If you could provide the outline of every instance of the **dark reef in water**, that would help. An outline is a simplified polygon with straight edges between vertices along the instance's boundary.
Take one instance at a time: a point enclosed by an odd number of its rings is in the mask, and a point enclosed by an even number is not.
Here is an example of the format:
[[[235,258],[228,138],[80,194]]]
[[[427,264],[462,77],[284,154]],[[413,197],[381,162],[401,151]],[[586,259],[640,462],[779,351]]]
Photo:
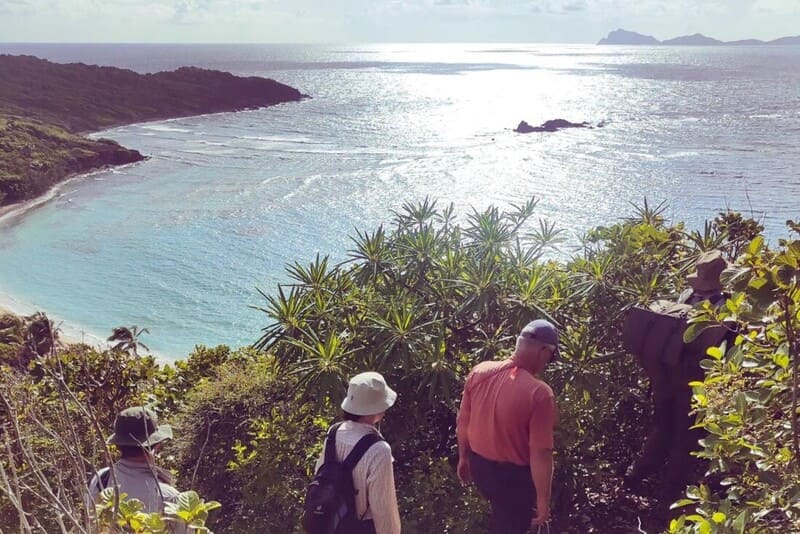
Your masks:
[[[584,128],[591,127],[588,122],[575,123],[562,119],[547,120],[539,126],[533,127],[525,121],[521,121],[514,131],[518,133],[547,132],[553,132],[567,128]]]

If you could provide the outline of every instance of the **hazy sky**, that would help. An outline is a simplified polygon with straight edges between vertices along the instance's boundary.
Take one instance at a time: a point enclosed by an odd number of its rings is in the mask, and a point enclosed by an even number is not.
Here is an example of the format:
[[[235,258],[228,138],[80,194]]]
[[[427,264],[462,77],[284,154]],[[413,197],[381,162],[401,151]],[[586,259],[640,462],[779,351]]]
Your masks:
[[[800,33],[800,0],[0,0],[0,42],[301,42],[305,43],[376,42],[595,42],[610,31],[619,27],[653,35],[661,39],[697,32],[728,40],[750,37],[768,39]]]

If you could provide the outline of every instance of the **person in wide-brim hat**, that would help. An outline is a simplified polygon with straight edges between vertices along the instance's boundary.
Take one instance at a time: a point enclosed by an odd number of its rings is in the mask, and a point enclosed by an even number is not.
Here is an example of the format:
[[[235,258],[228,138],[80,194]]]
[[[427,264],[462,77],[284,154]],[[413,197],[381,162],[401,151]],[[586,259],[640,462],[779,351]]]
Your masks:
[[[723,286],[720,280],[720,276],[727,266],[727,263],[719,250],[713,250],[701,254],[695,266],[695,271],[687,276],[687,281],[694,290],[706,292],[722,290]]]
[[[401,523],[396,494],[391,447],[378,430],[378,425],[389,408],[395,404],[398,396],[380,373],[370,371],[355,375],[349,381],[346,394],[341,404],[342,420],[329,428],[315,467],[316,473],[330,460],[344,463],[351,472],[355,493],[353,510],[349,510],[335,532],[348,532],[390,534],[401,534]]]
[[[347,413],[359,416],[369,416],[383,413],[394,404],[397,398],[397,393],[388,386],[383,376],[376,372],[364,372],[353,377],[349,382],[347,394],[341,405],[342,410]]]
[[[141,447],[148,448],[173,437],[171,425],[159,425],[157,415],[151,409],[140,406],[125,409],[117,415],[114,425],[114,433],[107,439],[107,443],[119,446]]]
[[[140,405],[123,409],[117,416],[114,423],[114,431],[106,441],[110,445],[114,445],[121,458],[113,464],[98,470],[89,484],[89,496],[92,503],[97,503],[103,490],[116,486],[119,492],[127,494],[129,498],[142,501],[142,510],[147,513],[162,512],[166,502],[176,502],[179,493],[173,485],[172,476],[168,471],[156,465],[156,455],[163,442],[173,437],[172,428],[168,425],[159,425],[156,412]]]

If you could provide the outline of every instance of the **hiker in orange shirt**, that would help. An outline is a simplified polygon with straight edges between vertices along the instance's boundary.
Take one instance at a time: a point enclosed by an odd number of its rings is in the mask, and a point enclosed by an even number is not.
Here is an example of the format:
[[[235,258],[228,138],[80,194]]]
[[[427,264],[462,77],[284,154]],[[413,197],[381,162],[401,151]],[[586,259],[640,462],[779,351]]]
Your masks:
[[[534,320],[524,327],[516,341],[516,350],[510,358],[502,361],[485,361],[475,366],[467,378],[457,419],[457,434],[459,450],[458,476],[463,483],[474,482],[481,494],[489,500],[492,509],[491,530],[493,534],[525,534],[531,526],[546,524],[550,516],[550,502],[553,468],[553,432],[556,416],[554,396],[551,388],[536,376],[558,356],[558,334],[554,325],[545,320]]]

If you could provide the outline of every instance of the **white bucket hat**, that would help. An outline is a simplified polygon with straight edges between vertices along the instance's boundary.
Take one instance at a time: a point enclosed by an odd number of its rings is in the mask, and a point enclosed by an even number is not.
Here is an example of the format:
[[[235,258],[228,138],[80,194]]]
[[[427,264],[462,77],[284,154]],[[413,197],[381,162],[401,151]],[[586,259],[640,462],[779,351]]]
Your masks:
[[[384,412],[393,405],[397,397],[397,393],[388,386],[383,376],[376,372],[366,372],[357,375],[350,379],[347,394],[341,405],[344,411],[357,416],[363,416],[379,414]]]

